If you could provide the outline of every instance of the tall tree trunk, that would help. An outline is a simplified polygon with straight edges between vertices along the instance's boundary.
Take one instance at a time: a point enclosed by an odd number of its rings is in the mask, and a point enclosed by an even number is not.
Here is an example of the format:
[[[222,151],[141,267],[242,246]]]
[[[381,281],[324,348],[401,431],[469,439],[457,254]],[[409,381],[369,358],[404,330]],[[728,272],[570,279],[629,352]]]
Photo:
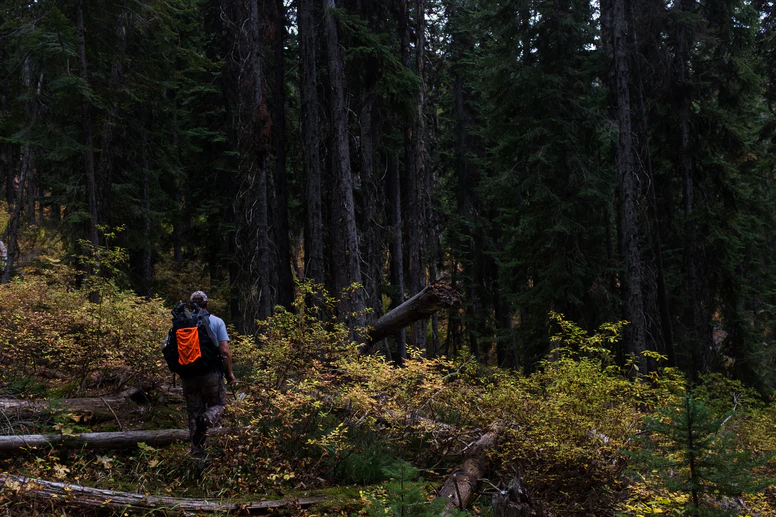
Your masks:
[[[180,177],[181,173],[180,169],[181,159],[180,161],[179,132],[178,105],[176,100],[172,116],[172,124],[173,128],[172,143],[176,158],[176,164],[178,168],[174,184],[174,197],[176,209],[173,222],[173,257],[176,264],[179,265],[183,263],[183,245],[182,240],[184,220],[180,213],[183,203],[183,194],[181,190],[181,184]]]
[[[657,299],[658,320],[656,337],[659,351],[667,356],[669,366],[676,366],[676,362],[670,305],[665,282],[665,272],[662,249],[659,212],[657,204],[656,186],[657,178],[652,165],[649,138],[648,114],[645,101],[644,75],[641,64],[647,60],[648,47],[652,48],[660,34],[648,34],[649,24],[636,22],[636,30],[631,31],[634,39],[633,46],[640,60],[633,68],[638,106],[636,130],[638,136],[639,160],[644,169],[645,176],[648,180],[647,191],[648,205],[647,216],[648,234],[651,246],[655,270],[655,284]],[[643,11],[649,16],[654,16],[654,11],[659,11],[661,3],[651,2],[651,6],[637,3],[632,7],[634,14]],[[650,36],[650,42],[639,41],[639,33]]]
[[[380,177],[376,170],[376,157],[375,150],[379,141],[375,108],[377,97],[376,88],[381,79],[380,61],[374,56],[368,56],[365,61],[361,74],[361,92],[359,96],[360,161],[361,167],[360,195],[358,203],[361,208],[359,215],[360,220],[364,221],[361,236],[363,262],[362,276],[364,280],[364,291],[367,298],[366,304],[370,311],[368,319],[370,323],[381,317],[383,309],[381,288],[383,284],[383,270],[386,256],[384,226],[384,213],[386,201]],[[381,28],[375,25],[375,3],[367,2],[357,2],[358,15],[369,24],[370,29],[378,32]]]
[[[240,18],[232,21],[233,30],[240,30],[237,36],[240,62],[240,72],[238,120],[238,149],[240,153],[238,168],[239,183],[235,203],[237,226],[235,234],[235,262],[238,268],[236,276],[240,324],[242,331],[250,333],[255,329],[255,319],[267,319],[271,314],[270,276],[271,272],[268,227],[267,167],[270,142],[271,122],[263,92],[263,64],[261,56],[262,40],[262,21],[257,0],[242,0],[243,11]]]
[[[344,57],[339,42],[338,28],[332,9],[336,8],[334,0],[324,0],[324,23],[326,38],[329,68],[329,77],[331,89],[332,153],[333,184],[332,201],[335,283],[337,295],[341,296],[353,283],[362,284],[362,278],[360,266],[361,261],[355,215],[348,132],[348,109],[345,96],[345,79]],[[362,288],[352,290],[340,304],[340,315],[346,315],[351,328],[364,326],[365,320],[365,305]]]
[[[410,230],[412,214],[410,207],[413,195],[412,186],[415,180],[416,170],[414,147],[414,136],[413,117],[408,112],[404,118],[403,145],[403,160],[404,166],[400,184],[403,194],[401,198],[403,213],[406,213],[407,217],[402,217],[402,232],[407,238],[407,262],[403,264],[409,274],[409,291],[413,297],[417,293],[413,288],[411,272],[411,267],[412,244],[410,236]],[[398,22],[400,41],[400,58],[403,66],[408,70],[412,70],[412,56],[410,52],[410,20],[408,0],[399,0],[398,9]],[[411,328],[409,336],[409,343],[415,344],[415,328]]]
[[[151,238],[152,232],[151,219],[151,185],[149,155],[148,133],[150,130],[147,123],[139,127],[141,132],[140,139],[140,153],[142,172],[142,198],[143,214],[141,214],[144,233],[144,240],[141,251],[141,276],[142,294],[149,296],[153,296],[153,280],[154,276],[153,263],[153,256],[152,252],[153,246]],[[143,120],[147,119],[147,115],[143,109],[142,114]]]
[[[109,109],[103,125],[99,162],[97,166],[97,177],[100,185],[97,212],[100,221],[109,221],[109,215],[111,211],[111,207],[113,176],[113,159],[114,155],[113,146],[116,127],[119,122],[119,106],[117,101]],[[117,16],[115,33],[117,43],[115,51],[115,59],[111,67],[109,83],[111,90],[116,90],[121,87],[124,73],[124,62],[123,58],[125,53],[128,28],[128,15],[123,12]]]
[[[705,356],[704,349],[710,335],[708,321],[705,313],[703,296],[700,280],[700,259],[695,211],[695,162],[692,149],[692,130],[691,126],[692,100],[689,72],[690,53],[694,42],[694,35],[687,16],[692,8],[692,2],[681,0],[676,7],[682,16],[677,20],[677,47],[675,68],[677,75],[678,107],[680,146],[680,167],[683,191],[684,229],[684,254],[686,272],[687,292],[689,303],[688,313],[685,317],[686,325],[689,330],[689,338],[692,364],[691,377],[695,380],[700,373],[704,373],[708,368],[708,360]]]
[[[2,278],[2,284],[7,284],[10,280],[17,253],[18,243],[19,223],[22,207],[24,203],[24,194],[28,171],[33,167],[33,148],[29,145],[23,145],[19,178],[19,191],[13,209],[9,223],[7,250],[7,258]]]
[[[7,258],[0,283],[7,284],[10,280],[16,257],[18,253],[18,243],[19,227],[27,189],[28,177],[34,166],[34,158],[35,150],[30,144],[23,144],[21,149],[20,170],[18,180],[18,192],[13,196],[15,201],[11,211],[11,216],[8,226]],[[28,124],[32,125],[36,123],[37,115],[37,97],[41,94],[43,75],[41,74],[39,78],[31,100],[27,101],[26,112]],[[33,73],[30,58],[26,57],[23,62],[22,81],[26,91],[32,93],[31,89]]]
[[[84,145],[84,173],[86,180],[86,189],[90,219],[88,237],[94,250],[99,244],[97,201],[97,195],[95,175],[95,165],[90,104],[85,95],[81,103],[82,144]],[[89,83],[85,39],[85,23],[84,0],[77,0],[76,11],[76,24],[78,35],[77,51],[78,55],[79,73],[84,88],[89,88]]]
[[[646,373],[647,362],[642,354],[646,348],[644,305],[642,293],[642,267],[640,249],[638,215],[640,191],[634,155],[631,108],[630,79],[630,51],[626,0],[613,0],[612,20],[615,67],[615,80],[619,134],[617,150],[617,161],[621,194],[620,216],[621,228],[621,249],[624,254],[626,270],[623,283],[624,287],[623,300],[624,314],[629,323],[626,338],[626,353],[632,355],[639,362],[642,373]]]
[[[382,282],[382,267],[384,263],[383,239],[381,234],[382,220],[383,197],[379,195],[379,179],[375,176],[374,153],[374,124],[373,115],[375,95],[371,84],[364,93],[360,118],[360,129],[362,190],[364,228],[362,236],[365,250],[365,273],[361,275],[364,279],[364,291],[367,297],[367,306],[371,309],[370,320],[381,317],[382,312],[381,286]]]
[[[392,302],[392,309],[405,302],[402,233],[401,186],[400,173],[398,163],[398,158],[393,152],[389,150],[387,168],[387,190],[390,206],[391,243],[390,248],[390,264],[391,284],[395,293]],[[399,362],[407,358],[406,345],[406,331],[402,328],[396,335],[397,354],[395,359]]]
[[[479,355],[478,337],[481,332],[480,326],[481,316],[477,313],[480,306],[481,266],[482,262],[481,249],[477,235],[477,225],[476,216],[477,210],[476,189],[478,185],[475,166],[469,156],[469,130],[471,123],[471,117],[466,105],[466,86],[463,72],[465,53],[470,49],[472,44],[463,31],[458,31],[454,34],[452,43],[453,63],[452,67],[453,81],[453,116],[455,123],[455,143],[454,160],[458,185],[456,196],[456,211],[461,227],[456,233],[456,239],[460,239],[455,250],[461,260],[462,280],[465,286],[466,301],[464,310],[469,348],[475,356]],[[447,11],[452,22],[457,21],[458,13],[452,5]]]
[[[301,72],[301,104],[305,181],[305,221],[304,230],[305,262],[304,270],[306,278],[320,284],[324,283],[324,269],[323,222],[318,121],[318,97],[316,83],[317,78],[316,69],[314,0],[298,0],[298,14]]]
[[[36,203],[36,188],[37,180],[34,167],[30,167],[27,172],[26,188],[27,190],[25,198],[26,200],[26,208],[25,212],[27,217],[27,224],[34,227],[37,223],[36,218],[35,201]]]
[[[274,53],[275,57],[274,88],[273,141],[276,161],[275,174],[275,197],[276,207],[273,214],[273,222],[275,247],[277,255],[276,265],[278,282],[277,287],[277,303],[290,309],[294,299],[294,286],[291,265],[291,257],[289,237],[288,194],[287,180],[286,151],[285,89],[285,54],[284,49],[286,38],[286,14],[283,0],[275,0],[275,6]]]
[[[3,195],[7,204],[7,208],[10,212],[14,203],[13,196],[13,189],[15,173],[13,145],[9,142],[0,148],[0,152],[5,157],[5,172],[3,176],[4,180],[0,185],[0,187],[3,191]],[[10,91],[0,93],[0,110],[10,113],[12,104]],[[7,44],[0,51],[0,62],[7,62],[9,58]],[[0,23],[4,22],[4,18],[0,16]]]
[[[426,183],[425,178],[425,152],[423,135],[425,130],[424,119],[424,66],[425,40],[424,36],[425,26],[425,0],[416,0],[416,14],[417,18],[415,30],[416,72],[420,82],[416,102],[416,117],[413,133],[413,147],[410,152],[414,154],[414,170],[408,175],[408,232],[410,289],[413,294],[420,292],[426,285],[426,269],[424,253],[425,247],[425,213],[424,204]],[[412,325],[412,344],[421,349],[426,348],[426,332],[427,320],[421,320]]]
[[[15,170],[14,149],[13,144],[7,143],[5,146],[6,160],[6,170],[7,172],[5,188],[6,194],[6,199],[9,208],[15,204],[15,187],[14,183],[15,177]]]

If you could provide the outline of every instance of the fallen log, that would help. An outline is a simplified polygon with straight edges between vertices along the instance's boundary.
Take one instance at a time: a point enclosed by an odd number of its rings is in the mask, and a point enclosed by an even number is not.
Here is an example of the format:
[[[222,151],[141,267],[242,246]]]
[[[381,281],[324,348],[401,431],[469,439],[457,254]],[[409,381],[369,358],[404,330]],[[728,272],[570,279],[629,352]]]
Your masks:
[[[79,415],[86,421],[97,422],[107,421],[115,419],[118,408],[132,401],[127,397],[94,397],[90,398],[76,398],[52,400],[38,400],[0,399],[0,411],[8,417],[12,416],[16,419],[28,419],[37,415],[63,411]]]
[[[435,283],[429,285],[408,300],[379,318],[372,326],[368,334],[368,341],[361,350],[362,355],[374,352],[376,343],[418,320],[429,317],[439,310],[449,308],[459,301],[459,294],[449,285],[441,283]]]
[[[457,508],[463,510],[472,502],[477,492],[479,480],[484,477],[487,470],[487,453],[496,443],[496,433],[492,432],[484,435],[470,447],[466,454],[466,459],[463,464],[456,468],[448,478],[439,493],[438,498],[443,498],[448,501],[444,511],[442,515],[449,515]]]
[[[72,435],[54,434],[39,434],[0,436],[0,451],[11,451],[26,447],[44,447],[48,446],[72,449],[88,448],[95,449],[116,449],[136,447],[138,443],[143,442],[152,446],[162,446],[189,440],[189,431],[185,429],[169,429],[167,430],[156,430],[113,432],[84,433]],[[208,435],[212,436],[229,433],[230,429],[224,428],[217,428],[208,430]]]
[[[275,508],[303,506],[309,506],[324,501],[324,497],[319,497],[247,502],[227,502],[202,499],[179,498],[164,496],[156,496],[88,487],[66,483],[27,478],[19,476],[0,474],[0,488],[17,492],[36,499],[65,501],[68,506],[109,508],[120,509],[126,512],[168,511],[175,514],[230,512],[257,512]]]

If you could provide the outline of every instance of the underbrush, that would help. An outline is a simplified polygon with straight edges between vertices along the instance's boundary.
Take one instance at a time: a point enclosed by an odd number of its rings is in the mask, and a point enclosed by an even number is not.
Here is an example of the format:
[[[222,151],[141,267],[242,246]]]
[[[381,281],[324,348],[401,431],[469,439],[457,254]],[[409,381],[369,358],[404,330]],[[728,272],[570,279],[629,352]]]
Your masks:
[[[74,289],[68,280],[75,277],[76,273],[61,265],[38,275],[29,274],[22,280],[15,280],[2,287],[3,302],[0,306],[0,318],[4,323],[0,328],[0,362],[9,366],[0,370],[0,389],[5,394],[20,397],[35,397],[48,396],[58,398],[115,393],[129,386],[151,387],[168,380],[159,351],[169,325],[168,311],[158,299],[146,299],[110,286],[101,289],[99,303],[90,303],[83,291]]]
[[[134,451],[108,452],[25,449],[0,459],[3,472],[138,493],[246,501],[325,494],[329,503],[304,510],[289,510],[289,515],[440,515],[435,494],[451,471],[463,462],[472,444],[485,433],[495,433],[498,441],[488,454],[489,472],[476,508],[487,515],[490,496],[518,477],[529,500],[547,516],[633,516],[655,514],[693,515],[685,492],[668,490],[659,477],[682,475],[685,450],[677,449],[670,458],[678,467],[669,473],[639,467],[628,452],[641,446],[638,436],[652,436],[646,418],[680,402],[690,393],[720,421],[731,448],[766,459],[776,451],[776,410],[740,384],[715,376],[692,388],[679,372],[667,368],[633,382],[613,363],[611,350],[619,337],[621,325],[606,325],[590,336],[555,314],[558,331],[553,355],[531,376],[486,367],[470,357],[426,359],[416,350],[401,369],[379,355],[361,356],[348,330],[335,320],[321,321],[317,315],[335,302],[306,283],[300,286],[294,313],[278,308],[274,316],[261,324],[257,339],[230,333],[239,383],[230,393],[223,425],[232,431],[209,440],[210,466],[200,474],[183,444],[159,449],[142,444]],[[100,304],[88,303],[86,293],[72,289],[57,268],[5,286],[0,318],[10,323],[0,330],[0,361],[9,366],[0,373],[3,395],[32,398],[101,395],[130,386],[141,386],[150,396],[144,427],[182,427],[185,418],[180,402],[158,402],[170,379],[158,349],[169,324],[168,310],[159,299],[146,300],[117,289],[103,289]],[[703,511],[736,511],[754,516],[776,514],[772,487],[755,494],[702,493]],[[32,508],[24,497],[8,486],[0,490],[0,511],[10,515],[70,515],[67,502],[36,503],[33,514],[18,512]],[[774,471],[774,464],[762,460],[751,471],[761,479]],[[60,432],[79,431],[81,423],[60,415]]]

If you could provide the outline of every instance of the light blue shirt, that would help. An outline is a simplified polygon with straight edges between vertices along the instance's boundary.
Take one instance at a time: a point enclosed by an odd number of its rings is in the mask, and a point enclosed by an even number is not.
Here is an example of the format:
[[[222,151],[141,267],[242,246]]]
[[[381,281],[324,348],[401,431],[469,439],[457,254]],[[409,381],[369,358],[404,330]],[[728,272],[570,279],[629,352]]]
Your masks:
[[[220,318],[211,314],[209,316],[210,323],[210,327],[216,337],[218,346],[223,341],[231,341],[227,333],[225,322]]]

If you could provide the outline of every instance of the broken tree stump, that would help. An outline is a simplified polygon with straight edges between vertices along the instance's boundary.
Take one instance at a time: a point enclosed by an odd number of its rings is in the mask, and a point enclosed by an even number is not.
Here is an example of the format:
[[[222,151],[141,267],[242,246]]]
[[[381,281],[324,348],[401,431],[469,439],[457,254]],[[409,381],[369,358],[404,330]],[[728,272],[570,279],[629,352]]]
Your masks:
[[[449,308],[459,301],[459,294],[449,285],[442,283],[435,283],[429,285],[408,300],[379,318],[372,326],[368,334],[368,342],[361,350],[361,354],[368,354],[374,352],[376,343],[418,320],[429,317],[439,310]]]
[[[0,489],[14,491],[25,496],[38,499],[63,501],[69,506],[92,508],[107,508],[120,509],[126,512],[135,512],[166,511],[176,515],[194,513],[237,512],[241,514],[285,507],[307,506],[324,501],[324,497],[309,497],[305,498],[247,502],[230,502],[201,499],[179,498],[163,496],[156,496],[88,487],[66,483],[27,478],[19,476],[0,474]]]
[[[136,447],[138,443],[143,442],[152,446],[163,446],[177,442],[189,440],[189,431],[185,429],[169,429],[165,430],[111,432],[85,433],[72,435],[52,434],[40,434],[0,436],[0,451],[12,451],[27,447],[41,447],[52,446],[74,449],[86,448],[97,449],[116,449]],[[208,431],[209,436],[225,434],[231,431],[226,428],[216,428]]]
[[[525,488],[519,475],[512,478],[509,483],[507,489],[494,494],[492,498],[493,513],[493,517],[539,517],[545,515],[540,505],[534,505]]]

